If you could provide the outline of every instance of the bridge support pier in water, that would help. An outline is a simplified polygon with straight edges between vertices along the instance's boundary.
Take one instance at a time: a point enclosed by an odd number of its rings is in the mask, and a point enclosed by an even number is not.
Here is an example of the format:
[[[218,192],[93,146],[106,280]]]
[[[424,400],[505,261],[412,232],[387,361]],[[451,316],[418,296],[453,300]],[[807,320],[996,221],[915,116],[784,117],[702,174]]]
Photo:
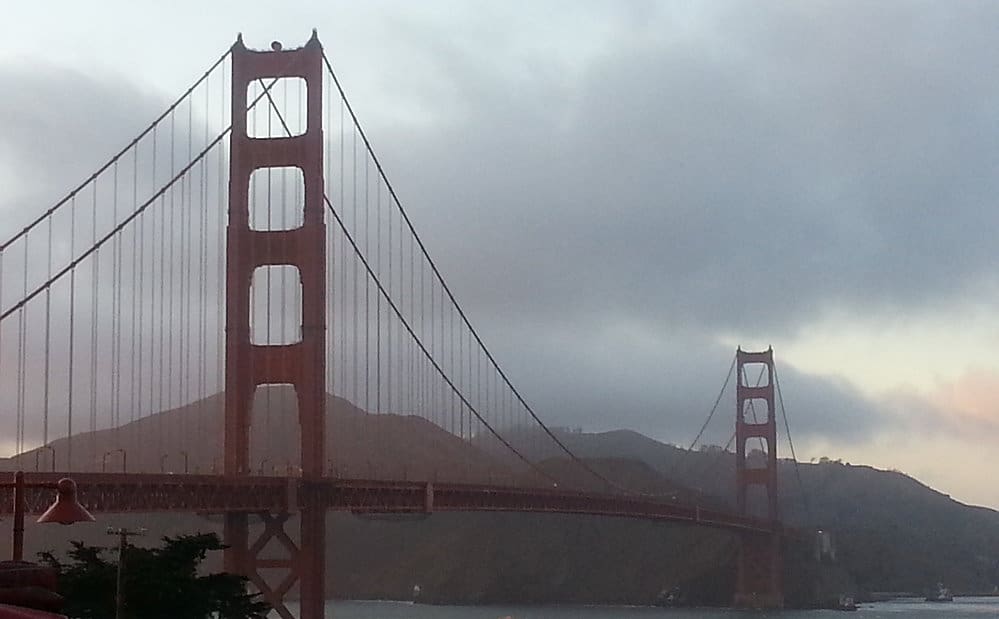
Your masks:
[[[733,605],[739,608],[766,609],[783,608],[784,602],[782,586],[781,536],[778,531],[771,534],[756,534],[744,533],[741,538],[738,559],[736,589]]]
[[[740,348],[737,352],[736,485],[739,514],[758,517],[761,510],[764,518],[774,524],[774,532],[767,534],[743,532],[738,559],[736,590],[733,602],[736,607],[749,608],[783,608],[783,597],[781,541],[778,506],[776,420],[773,353],[772,348],[762,352],[746,352]],[[746,366],[759,369],[759,381],[750,385]],[[747,444],[751,441],[758,451],[747,453]],[[764,495],[750,493],[752,489],[762,490]]]
[[[287,505],[282,512],[256,512],[265,529],[251,544],[249,512],[227,513],[225,521],[226,569],[247,576],[284,619],[294,618],[283,603],[293,584],[299,584],[301,619],[323,619],[325,598],[325,507],[304,489],[323,476],[325,435],[326,267],[322,107],[323,51],[315,33],[303,48],[286,50],[275,44],[272,51],[248,50],[239,38],[231,51],[232,73],[229,201],[227,239],[226,313],[225,474],[237,476],[249,474],[251,409],[255,390],[259,385],[292,384],[297,396],[299,420],[288,419],[283,422],[301,424],[301,478],[290,479]],[[282,265],[296,267],[301,281],[301,340],[291,344],[254,344],[251,340],[251,281],[256,268]],[[302,226],[293,229],[265,230],[250,228],[249,182],[253,170],[289,166],[301,169],[304,180],[304,210]],[[250,137],[247,130],[248,89],[255,82],[268,89],[279,78],[302,78],[307,89],[306,130],[297,136]],[[261,553],[272,540],[284,547],[286,559],[264,558]],[[285,531],[286,522],[297,511],[301,527],[297,543]],[[283,571],[278,583],[268,582],[264,572]],[[257,105],[277,105],[274,97],[259,98]]]

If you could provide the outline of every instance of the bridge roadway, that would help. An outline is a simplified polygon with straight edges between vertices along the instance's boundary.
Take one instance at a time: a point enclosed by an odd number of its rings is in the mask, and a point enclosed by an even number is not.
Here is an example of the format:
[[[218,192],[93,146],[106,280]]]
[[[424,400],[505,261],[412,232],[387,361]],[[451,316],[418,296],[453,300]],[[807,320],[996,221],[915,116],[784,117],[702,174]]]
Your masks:
[[[418,481],[384,481],[329,478],[309,482],[299,477],[102,473],[26,473],[26,506],[29,513],[42,513],[53,500],[53,490],[30,488],[32,482],[52,482],[64,477],[72,477],[78,485],[80,502],[94,513],[168,512],[222,513],[236,511],[281,513],[298,511],[299,506],[318,503],[331,510],[367,514],[414,514],[440,512],[514,512],[580,514],[634,518],[656,521],[677,522],[750,533],[771,533],[780,527],[771,522],[724,512],[677,504],[652,497],[620,494],[600,494],[550,488],[525,488]],[[0,497],[0,515],[13,512],[12,491]]]

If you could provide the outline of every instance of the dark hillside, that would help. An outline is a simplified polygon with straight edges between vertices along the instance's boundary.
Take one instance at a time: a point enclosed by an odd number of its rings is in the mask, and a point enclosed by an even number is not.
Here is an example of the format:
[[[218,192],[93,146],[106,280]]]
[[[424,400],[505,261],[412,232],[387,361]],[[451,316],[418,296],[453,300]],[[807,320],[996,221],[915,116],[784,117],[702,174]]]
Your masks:
[[[438,600],[494,601],[507,600],[648,603],[665,587],[678,586],[702,602],[720,603],[730,589],[735,545],[731,535],[674,525],[569,516],[508,514],[434,514],[431,518],[390,522],[335,514],[330,539],[332,592],[348,597],[399,597],[419,583],[427,595]],[[999,512],[963,505],[901,473],[831,462],[799,465],[803,494],[792,462],[780,462],[784,522],[797,530],[788,553],[788,591],[804,601],[822,579],[828,591],[921,591],[941,580],[958,592],[991,592],[999,580]],[[403,415],[370,415],[343,400],[330,397],[328,446],[331,473],[344,476],[422,479],[445,478],[503,483],[509,480],[541,479],[488,446],[461,440],[424,419]],[[714,447],[691,452],[625,430],[598,434],[563,432],[561,438],[597,472],[613,481],[610,487],[550,447],[530,454],[543,470],[566,486],[606,493],[623,488],[680,502],[731,509],[735,455]],[[139,444],[134,426],[73,437],[73,463],[78,470],[100,468],[92,457],[122,445],[128,450],[129,471],[158,471],[162,462],[170,471],[182,465],[178,454],[187,451],[191,471],[209,471],[217,462],[221,398],[216,397],[136,422],[156,430],[154,444]],[[297,461],[285,461],[280,454],[293,453],[298,434],[289,390],[276,390],[269,395],[271,406],[255,413],[254,461],[265,474],[296,474]],[[142,517],[102,517],[102,523],[137,522],[158,534],[216,527],[218,522],[192,517],[153,515]],[[836,554],[832,577],[814,570],[811,531],[820,528],[832,532]],[[29,533],[29,544],[59,547],[68,539],[88,535],[86,526]],[[3,463],[4,468],[34,468],[35,457],[31,452]],[[60,463],[70,453],[66,440],[53,443]],[[522,440],[519,445],[546,445],[546,441]],[[113,459],[108,470],[121,470]]]
[[[999,511],[965,505],[897,471],[890,471],[826,460],[819,463],[800,463],[796,469],[792,461],[780,460],[781,511],[788,526],[832,531],[838,561],[853,577],[862,591],[924,591],[940,580],[960,592],[991,592],[999,582]],[[692,452],[625,430],[592,434],[565,432],[559,436],[577,455],[590,458],[617,457],[638,459],[678,484],[732,505],[733,498],[735,455],[712,446]]]

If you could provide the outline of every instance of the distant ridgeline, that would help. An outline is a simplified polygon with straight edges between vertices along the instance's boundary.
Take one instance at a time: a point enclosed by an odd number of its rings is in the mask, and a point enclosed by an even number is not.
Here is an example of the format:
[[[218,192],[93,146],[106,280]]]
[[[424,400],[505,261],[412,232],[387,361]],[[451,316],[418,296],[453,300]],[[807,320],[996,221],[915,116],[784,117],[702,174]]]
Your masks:
[[[680,591],[686,603],[729,604],[738,544],[730,534],[704,528],[566,515],[492,514],[444,514],[388,520],[330,513],[328,592],[339,597],[408,598],[418,584],[422,600],[446,602],[556,601],[654,604],[665,592]],[[999,512],[961,504],[902,474],[832,461],[799,465],[807,506],[790,461],[781,461],[781,511],[786,527],[810,533],[788,536],[786,593],[789,604],[810,605],[820,596],[888,591],[923,593],[941,580],[956,593],[991,592],[999,582]],[[517,476],[520,472],[496,446],[485,440],[462,441],[420,418],[403,415],[372,415],[330,396],[332,431],[326,440],[336,473],[428,480],[438,470],[462,468],[476,475]],[[560,428],[558,437],[604,476],[632,490],[705,506],[730,507],[733,501],[734,455],[717,446],[691,452],[624,430],[594,434]],[[221,399],[217,396],[135,422],[162,426],[163,448],[155,453],[129,445],[129,470],[159,470],[158,453],[187,451],[191,472],[212,469]],[[291,393],[279,389],[269,396],[273,421],[256,419],[262,426],[273,423],[258,446],[270,474],[283,474],[298,463],[278,460],[299,437],[281,417],[291,410]],[[526,453],[568,486],[605,492],[599,481],[559,457],[547,441],[523,441],[519,444],[540,446],[536,453]],[[159,533],[220,530],[220,520],[165,514],[107,518],[115,526],[139,524]],[[38,550],[63,547],[65,539],[85,538],[90,534],[74,528],[26,536]],[[816,529],[823,529],[836,553],[816,562]],[[5,462],[4,468],[30,467],[36,457],[31,452]],[[74,438],[82,445],[91,440],[110,444],[112,430]],[[169,430],[181,426],[204,431],[182,433]],[[87,542],[107,543],[102,534]],[[182,463],[168,460],[172,471]],[[118,438],[127,441],[128,426]]]

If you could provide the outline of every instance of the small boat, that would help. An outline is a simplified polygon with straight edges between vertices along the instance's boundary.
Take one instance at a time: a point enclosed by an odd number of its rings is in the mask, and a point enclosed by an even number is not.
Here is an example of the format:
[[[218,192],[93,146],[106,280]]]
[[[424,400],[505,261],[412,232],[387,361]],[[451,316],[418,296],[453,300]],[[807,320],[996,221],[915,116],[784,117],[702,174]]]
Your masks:
[[[835,610],[848,611],[855,611],[859,609],[853,597],[845,595],[841,595],[839,599]]]
[[[948,588],[944,587],[942,583],[937,583],[937,589],[925,598],[925,601],[930,602],[953,602],[953,596]]]
[[[668,591],[664,590],[660,592],[656,602],[656,606],[669,607],[676,607],[684,605],[685,599],[679,587],[674,587]]]

